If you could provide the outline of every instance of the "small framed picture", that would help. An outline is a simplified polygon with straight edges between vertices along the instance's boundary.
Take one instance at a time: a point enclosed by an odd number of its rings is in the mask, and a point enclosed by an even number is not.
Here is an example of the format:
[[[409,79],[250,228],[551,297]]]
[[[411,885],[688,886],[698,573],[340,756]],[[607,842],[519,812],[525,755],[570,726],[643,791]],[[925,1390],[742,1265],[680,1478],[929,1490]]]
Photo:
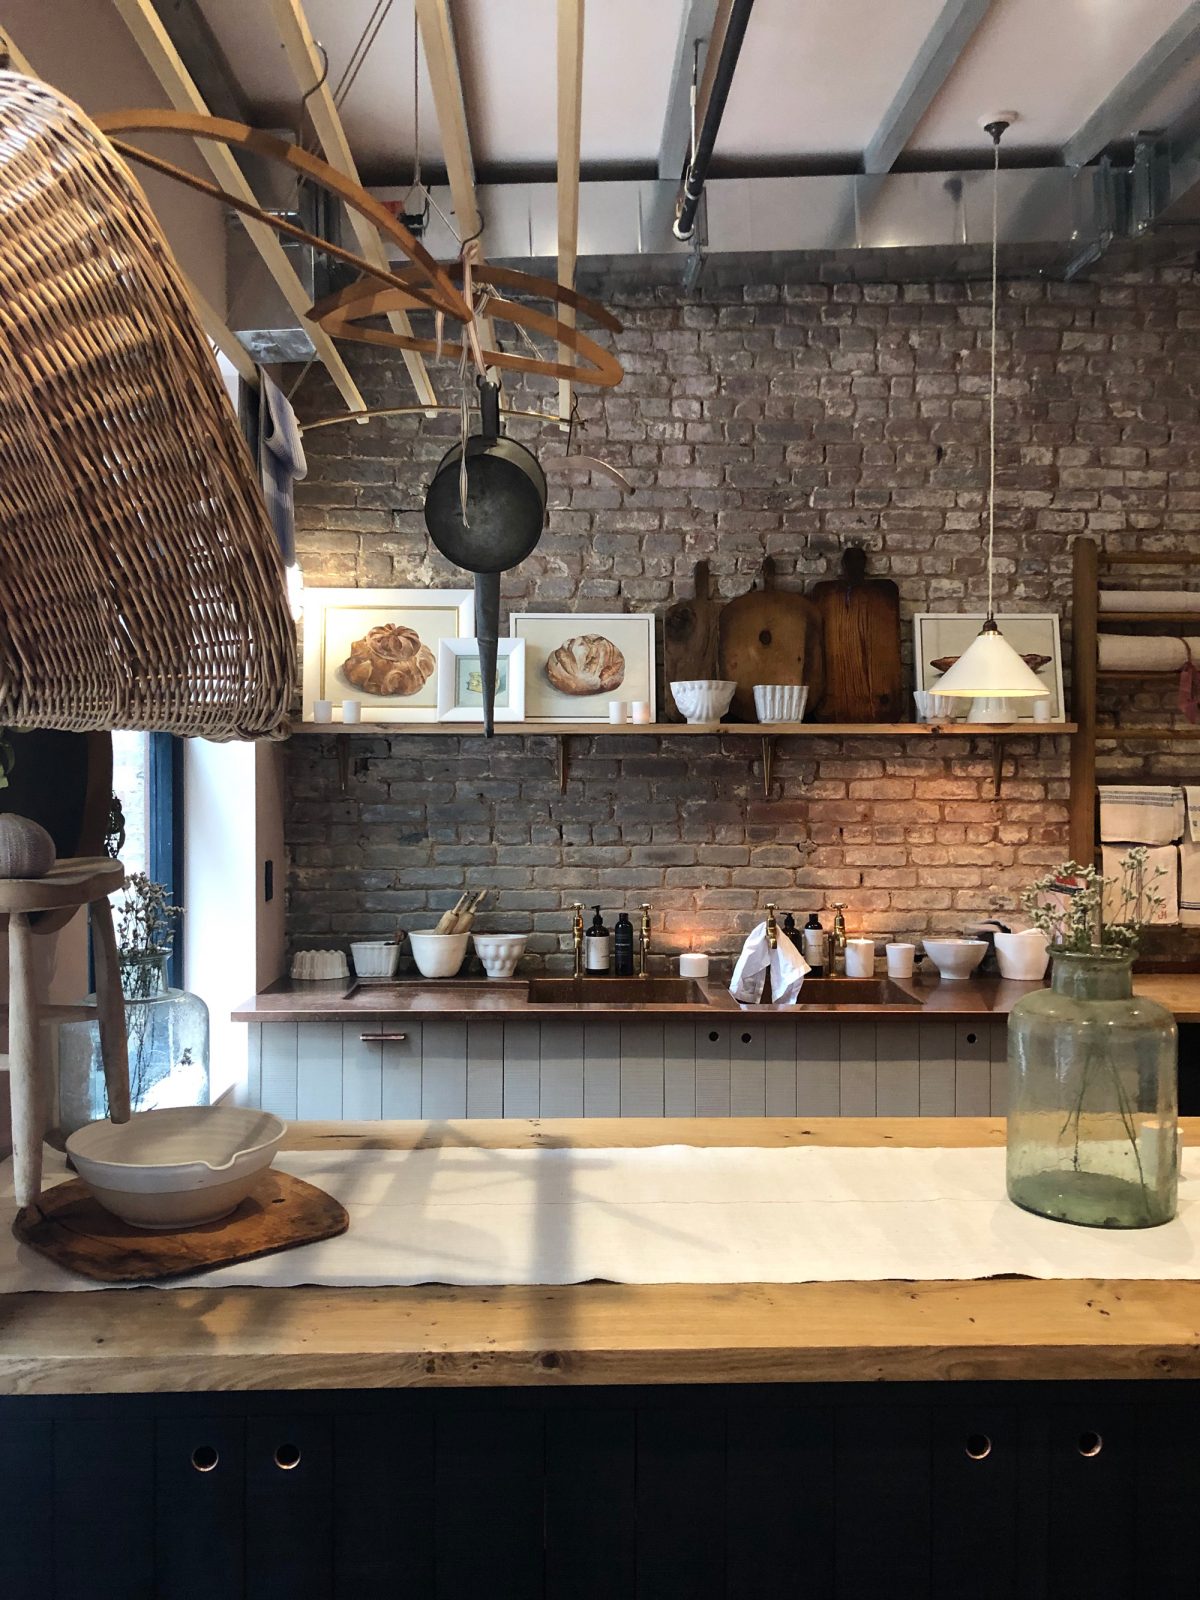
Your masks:
[[[651,722],[656,720],[654,618],[653,613],[526,613],[510,614],[510,635],[526,643],[526,719],[569,722],[607,722],[609,700],[648,702]]]
[[[437,721],[483,723],[483,687],[478,640],[474,638],[442,639],[439,646]],[[496,687],[494,709],[494,721],[523,721],[525,716],[525,641],[509,638],[498,641]]]
[[[440,678],[438,658],[441,641],[474,635],[474,589],[415,590],[351,588],[311,588],[304,590],[303,695],[305,717],[310,717],[314,701],[358,698],[363,722],[436,721]]]
[[[1065,710],[1059,616],[1053,613],[998,613],[995,619],[1001,633],[1045,685],[1049,703],[1049,721],[1063,721]],[[916,613],[913,619],[915,689],[937,693],[940,677],[977,636],[985,620],[984,614]],[[1022,699],[1016,720],[1033,722],[1033,699]]]

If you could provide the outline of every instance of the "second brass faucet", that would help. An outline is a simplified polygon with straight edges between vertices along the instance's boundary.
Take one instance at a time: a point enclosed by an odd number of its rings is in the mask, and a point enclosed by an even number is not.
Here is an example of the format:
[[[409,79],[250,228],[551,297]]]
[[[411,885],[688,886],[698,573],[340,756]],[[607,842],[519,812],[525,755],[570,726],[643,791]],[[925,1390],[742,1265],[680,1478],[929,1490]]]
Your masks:
[[[574,962],[573,969],[573,975],[575,979],[580,979],[583,975],[584,929],[583,908],[581,903],[573,903],[573,915],[572,926]]]
[[[643,978],[648,977],[648,956],[651,944],[651,906],[647,903],[642,903],[639,948],[639,976]]]

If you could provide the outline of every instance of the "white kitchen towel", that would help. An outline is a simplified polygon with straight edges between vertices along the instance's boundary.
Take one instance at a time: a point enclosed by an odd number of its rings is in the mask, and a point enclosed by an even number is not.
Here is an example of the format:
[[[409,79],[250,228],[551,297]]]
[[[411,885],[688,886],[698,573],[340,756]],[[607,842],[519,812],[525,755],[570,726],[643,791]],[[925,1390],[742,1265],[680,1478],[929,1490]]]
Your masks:
[[[1200,638],[1159,637],[1099,633],[1098,638],[1098,665],[1101,670],[1140,672],[1152,672],[1180,670],[1188,663],[1190,647],[1191,658],[1200,664]]]
[[[1185,825],[1184,790],[1178,786],[1100,785],[1099,789],[1100,809],[1100,837],[1102,841],[1152,845],[1171,843],[1181,838]]]
[[[1190,838],[1193,843],[1200,844],[1200,785],[1185,785],[1183,790],[1187,817],[1187,827],[1185,831],[1185,837]]]
[[[1099,611],[1134,611],[1147,613],[1193,611],[1200,613],[1200,591],[1148,590],[1103,590],[1099,590]]]
[[[1178,924],[1180,920],[1179,893],[1180,856],[1178,847],[1174,845],[1149,848],[1144,871],[1144,884],[1162,899],[1153,916],[1147,919],[1145,907],[1132,911],[1136,920],[1149,921],[1155,924]],[[1122,908],[1118,893],[1122,875],[1122,863],[1130,846],[1103,844],[1102,849],[1102,871],[1105,882],[1103,901],[1103,915],[1105,923],[1121,921],[1130,915],[1129,908]],[[1163,873],[1155,877],[1160,867]]]
[[[634,1284],[976,1279],[1004,1274],[1070,1279],[1200,1279],[1200,1149],[1184,1150],[1179,1216],[1166,1226],[1129,1232],[1067,1226],[1025,1213],[1006,1200],[1003,1148],[707,1148],[670,1145],[638,1149],[444,1149],[284,1152],[275,1164],[334,1194],[350,1210],[350,1231],[337,1238],[155,1287],[326,1286],[564,1284],[598,1280]],[[0,1164],[0,1294],[102,1288],[45,1260],[12,1237],[11,1163]]]
[[[1200,842],[1193,836],[1185,835],[1180,847],[1180,923],[1186,927],[1200,927]]]
[[[791,1004],[797,1001],[804,977],[811,968],[802,955],[782,931],[778,931],[776,950],[770,950],[766,921],[756,926],[747,939],[735,966],[730,985],[730,992],[741,1004],[756,1004],[763,998],[765,974],[770,970],[771,1004]]]

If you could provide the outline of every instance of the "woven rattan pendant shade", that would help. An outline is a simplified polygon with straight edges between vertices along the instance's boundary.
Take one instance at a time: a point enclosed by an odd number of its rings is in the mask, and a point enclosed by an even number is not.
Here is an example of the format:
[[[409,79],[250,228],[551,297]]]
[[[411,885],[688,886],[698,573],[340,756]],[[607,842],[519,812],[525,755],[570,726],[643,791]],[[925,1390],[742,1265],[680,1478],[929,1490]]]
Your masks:
[[[75,106],[42,83],[0,72],[0,724],[19,729],[149,729],[223,739],[281,735],[295,677],[295,645],[278,550],[249,457],[215,363],[160,229],[139,186],[96,128]]]

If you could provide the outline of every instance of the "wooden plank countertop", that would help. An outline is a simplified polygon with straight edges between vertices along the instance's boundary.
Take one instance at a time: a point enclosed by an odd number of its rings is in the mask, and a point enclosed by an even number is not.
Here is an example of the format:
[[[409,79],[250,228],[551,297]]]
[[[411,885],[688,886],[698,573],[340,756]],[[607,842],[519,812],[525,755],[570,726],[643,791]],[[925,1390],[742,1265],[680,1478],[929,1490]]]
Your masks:
[[[597,1001],[582,1005],[564,1000],[530,1002],[526,981],[512,980],[490,983],[485,979],[359,984],[353,977],[307,983],[283,979],[240,1004],[231,1015],[233,1021],[261,1023],[373,1018],[403,1015],[522,1017],[610,1014],[628,1015],[631,1010],[701,1016],[716,1013],[793,1017],[809,1015],[968,1020],[1007,1015],[1019,999],[1042,984],[983,978],[957,982],[920,977],[894,985],[906,997],[893,1003],[803,1003],[792,1006],[739,1006],[721,983],[702,983],[709,1004],[662,1003],[645,1006]],[[1134,980],[1136,992],[1160,1001],[1182,1022],[1200,1022],[1200,975],[1196,974],[1137,974]]]
[[[1200,1378],[1200,1282],[1008,1280],[631,1286],[594,1283],[564,1287],[291,1289],[144,1289],[14,1295],[0,1299],[0,1394],[69,1394],[349,1388],[981,1379]],[[1004,1122],[990,1119],[790,1119],[649,1119],[297,1125],[289,1132],[288,1148],[426,1148],[454,1142],[501,1148],[571,1145],[590,1148],[667,1143],[772,1147],[808,1145],[1002,1146]],[[1200,1118],[1185,1123],[1186,1142],[1200,1142]]]

